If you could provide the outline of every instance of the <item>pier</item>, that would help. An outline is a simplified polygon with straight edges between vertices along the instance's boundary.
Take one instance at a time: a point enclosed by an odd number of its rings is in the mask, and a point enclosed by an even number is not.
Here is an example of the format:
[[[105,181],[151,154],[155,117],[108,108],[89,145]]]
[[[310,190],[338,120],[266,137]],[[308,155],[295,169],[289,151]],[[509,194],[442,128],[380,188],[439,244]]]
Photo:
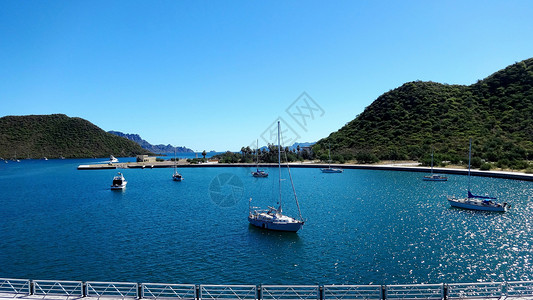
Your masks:
[[[331,164],[331,167],[343,169],[357,169],[378,170],[399,171],[427,173],[431,172],[431,168],[410,164]],[[134,162],[106,164],[79,165],[77,169],[82,170],[122,169],[142,169],[165,168],[174,168],[174,162],[170,161],[165,161],[161,162]],[[533,181],[533,174],[529,174],[516,172],[472,170],[470,172],[472,176],[490,177],[497,178],[518,180],[529,181]],[[191,164],[182,162],[177,164],[178,168],[215,167],[240,167],[255,168],[258,164],[250,163],[219,163],[215,161],[205,163]],[[446,168],[433,168],[434,173],[447,174],[464,175],[468,175],[468,169]],[[330,165],[319,163],[298,163],[289,163],[290,168],[326,168]],[[277,167],[277,163],[260,163],[259,168],[270,167]]]
[[[520,281],[476,283],[384,285],[217,285],[115,282],[33,280],[0,278],[0,299],[53,299],[57,300],[72,299],[162,299],[193,300],[347,300],[372,299],[379,300],[394,299],[398,300],[415,299],[446,300],[446,299],[533,299],[533,281]]]

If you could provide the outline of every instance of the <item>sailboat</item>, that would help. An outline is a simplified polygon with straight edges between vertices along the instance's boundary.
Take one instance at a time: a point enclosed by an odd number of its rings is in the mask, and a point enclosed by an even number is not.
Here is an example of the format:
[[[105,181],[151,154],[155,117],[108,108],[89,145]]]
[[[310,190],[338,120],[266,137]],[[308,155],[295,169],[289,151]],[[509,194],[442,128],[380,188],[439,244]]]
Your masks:
[[[449,197],[448,200],[451,206],[465,209],[485,211],[506,212],[510,206],[508,203],[501,203],[497,202],[495,197],[473,195],[470,190],[470,180],[471,150],[471,144],[472,142],[470,138],[469,147],[469,152],[468,175],[469,184],[467,196],[468,197],[464,198]]]
[[[304,221],[302,217],[291,176],[289,167],[287,164],[287,168],[299,214],[299,220],[283,214],[282,206],[281,187],[281,153],[280,130],[280,123],[278,120],[278,158],[279,180],[279,193],[278,208],[272,207],[268,207],[268,209],[257,209],[257,207],[252,207],[251,204],[252,199],[250,197],[249,208],[249,214],[248,219],[250,224],[260,228],[271,230],[280,231],[296,232],[304,225]]]
[[[178,174],[177,167],[176,151],[175,149],[174,158],[174,172],[172,176],[173,180],[176,181],[182,181],[184,179],[182,175],[179,172]]]
[[[434,174],[433,171],[433,163],[434,155],[434,151],[432,148],[431,159],[431,175],[427,176],[424,176],[423,179],[425,181],[447,181],[447,177],[442,175]]]
[[[263,170],[259,169],[259,152],[258,139],[257,142],[256,159],[256,165],[257,163],[256,169],[257,170],[252,172],[252,176],[255,177],[261,178],[268,177],[268,173]]]
[[[323,168],[320,170],[324,173],[342,173],[343,171],[342,169],[336,168],[332,168],[331,165],[331,159],[330,146],[329,144],[328,153],[329,158],[328,163],[328,168]]]

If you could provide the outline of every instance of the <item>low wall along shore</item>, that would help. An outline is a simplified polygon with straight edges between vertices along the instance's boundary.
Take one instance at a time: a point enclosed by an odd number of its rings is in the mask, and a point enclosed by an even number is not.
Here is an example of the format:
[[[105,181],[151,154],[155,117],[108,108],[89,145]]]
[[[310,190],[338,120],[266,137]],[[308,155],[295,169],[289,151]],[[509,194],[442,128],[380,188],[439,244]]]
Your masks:
[[[151,163],[135,162],[107,164],[79,165],[77,170],[91,170],[114,169],[134,169],[157,168],[170,168],[174,167],[174,163],[169,161]],[[344,169],[358,169],[379,170],[400,171],[430,173],[431,168],[417,166],[410,164],[408,165],[396,164],[379,165],[373,164],[369,165],[355,164],[331,164],[332,167]],[[477,176],[499,178],[529,181],[533,181],[533,174],[529,174],[516,172],[490,171],[470,170],[471,176]],[[206,163],[192,164],[178,164],[178,168],[217,167],[239,167],[254,168],[258,165],[251,163],[232,163],[234,164],[211,162]],[[467,175],[468,169],[442,168],[433,168],[434,173],[446,174]],[[289,163],[290,168],[327,168],[329,164],[311,163]],[[277,163],[261,163],[258,167],[277,167]],[[286,168],[286,165],[281,166]]]

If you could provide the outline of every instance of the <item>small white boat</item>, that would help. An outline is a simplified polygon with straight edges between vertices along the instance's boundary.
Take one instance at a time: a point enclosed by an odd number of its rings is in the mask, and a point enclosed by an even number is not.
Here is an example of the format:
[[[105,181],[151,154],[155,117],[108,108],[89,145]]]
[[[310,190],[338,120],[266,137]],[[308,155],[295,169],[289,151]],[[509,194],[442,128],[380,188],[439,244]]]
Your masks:
[[[252,176],[255,177],[261,178],[268,177],[268,173],[263,170],[259,169],[255,169],[257,170],[252,172]]]
[[[252,207],[251,204],[252,199],[250,197],[249,208],[249,214],[248,219],[250,224],[257,227],[265,229],[279,231],[296,232],[305,224],[301,214],[298,201],[290,173],[289,165],[287,163],[287,168],[299,214],[299,220],[283,214],[282,208],[281,185],[282,180],[281,175],[281,156],[280,127],[280,123],[278,120],[278,157],[279,179],[279,198],[278,202],[279,206],[278,208],[268,207],[270,209],[257,209],[257,207]]]
[[[118,172],[117,175],[114,176],[113,181],[111,187],[112,190],[120,190],[125,188],[127,184],[127,182],[124,177],[122,173]]]
[[[176,154],[176,150],[175,149],[174,166],[174,172],[172,176],[172,179],[175,181],[182,181],[184,179],[182,175],[179,173],[178,173],[176,164],[177,164]]]
[[[324,173],[341,173],[344,171],[341,169],[335,168],[331,168],[331,166],[327,168],[323,168],[320,170]]]
[[[280,208],[269,207],[269,210],[254,210],[252,214],[251,209],[256,207],[250,207],[250,214],[248,218],[249,222],[253,225],[260,228],[271,230],[279,231],[296,232],[303,226],[304,222],[288,216],[284,215],[283,214]],[[250,200],[251,203],[251,197]]]
[[[328,168],[323,168],[320,170],[324,173],[342,173],[343,171],[342,169],[336,168],[332,168],[331,165],[331,161],[330,146],[328,149],[328,154],[329,158],[328,163]]]
[[[268,177],[268,173],[266,171],[259,169],[259,154],[258,139],[257,142],[256,158],[256,162],[257,166],[256,171],[253,171],[252,174],[253,177],[262,178]]]
[[[115,158],[112,154],[110,157],[110,161],[108,162],[113,163],[118,163],[119,162],[117,158]]]
[[[465,209],[487,211],[506,212],[510,206],[508,203],[501,203],[495,202],[496,198],[490,197],[472,195],[470,191],[468,191],[468,197],[464,198],[457,198],[453,197],[447,198],[451,206]]]
[[[436,174],[431,174],[433,175],[424,176],[423,179],[425,181],[446,181],[449,179],[445,176]]]
[[[446,181],[449,179],[445,176],[436,174],[433,173],[433,161],[434,153],[432,149],[431,158],[431,175],[425,176],[423,178],[424,181]]]

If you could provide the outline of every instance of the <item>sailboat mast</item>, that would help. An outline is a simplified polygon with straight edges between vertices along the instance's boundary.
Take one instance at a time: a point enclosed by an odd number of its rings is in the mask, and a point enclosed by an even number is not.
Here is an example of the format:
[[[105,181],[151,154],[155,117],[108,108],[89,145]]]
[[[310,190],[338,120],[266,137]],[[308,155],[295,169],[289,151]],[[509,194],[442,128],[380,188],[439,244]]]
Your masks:
[[[282,206],[281,187],[281,154],[280,135],[280,121],[278,121],[278,160],[279,178],[279,207],[278,209],[281,214],[282,212]]]
[[[468,189],[470,192],[470,174],[471,158],[471,152],[472,140],[470,137],[469,142],[469,154],[468,171]]]
[[[432,148],[431,161],[431,174],[433,174],[433,166],[434,152],[434,148]]]
[[[330,148],[330,144],[328,144],[328,158],[329,156],[328,164],[328,168],[331,168],[331,157]]]

